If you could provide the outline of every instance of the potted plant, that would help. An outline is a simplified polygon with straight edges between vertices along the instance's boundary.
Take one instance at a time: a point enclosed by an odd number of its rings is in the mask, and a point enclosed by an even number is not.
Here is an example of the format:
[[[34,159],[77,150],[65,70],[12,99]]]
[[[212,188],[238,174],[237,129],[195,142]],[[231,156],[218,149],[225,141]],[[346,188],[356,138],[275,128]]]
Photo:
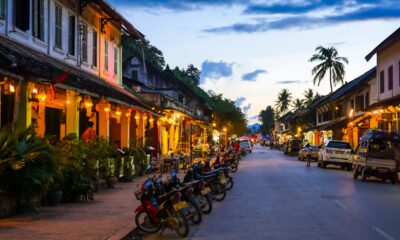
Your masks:
[[[0,129],[0,193],[3,197],[15,202],[15,211],[22,212],[29,210],[36,210],[41,199],[41,194],[47,191],[51,178],[54,176],[56,167],[55,160],[56,155],[54,149],[44,138],[38,137],[32,127],[26,129],[23,125],[13,124],[15,125],[6,126]]]

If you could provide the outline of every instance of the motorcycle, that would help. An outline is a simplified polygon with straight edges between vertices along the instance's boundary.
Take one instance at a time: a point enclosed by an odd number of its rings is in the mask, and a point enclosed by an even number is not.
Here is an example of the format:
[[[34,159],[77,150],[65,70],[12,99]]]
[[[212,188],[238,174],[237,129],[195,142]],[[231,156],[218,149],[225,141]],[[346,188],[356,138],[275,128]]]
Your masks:
[[[177,189],[165,194],[157,196],[156,192],[156,188],[154,184],[154,179],[149,178],[142,185],[139,190],[135,191],[135,196],[142,203],[135,209],[135,222],[137,227],[142,231],[148,233],[155,233],[161,230],[161,234],[167,227],[173,230],[181,237],[186,237],[189,233],[189,225],[184,213],[188,206],[187,202],[181,200],[181,196],[180,189]]]

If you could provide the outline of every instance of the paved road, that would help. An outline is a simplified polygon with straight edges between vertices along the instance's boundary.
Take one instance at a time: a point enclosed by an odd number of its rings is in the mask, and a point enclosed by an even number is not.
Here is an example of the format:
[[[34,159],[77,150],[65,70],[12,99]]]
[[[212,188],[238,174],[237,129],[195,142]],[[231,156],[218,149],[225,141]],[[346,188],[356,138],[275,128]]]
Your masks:
[[[234,239],[247,240],[264,239],[294,240],[311,239],[387,240],[400,239],[400,185],[393,185],[376,181],[370,182],[353,181],[351,173],[335,169],[321,169],[316,167],[316,163],[310,168],[306,168],[304,162],[299,162],[297,158],[284,156],[282,152],[256,147],[254,152],[241,162],[239,170],[234,177],[235,185],[223,202],[215,204],[212,214],[204,216],[203,223],[199,226],[191,226],[189,239],[220,239],[229,240]],[[144,239],[178,239],[174,233],[166,230],[161,238],[157,233]]]

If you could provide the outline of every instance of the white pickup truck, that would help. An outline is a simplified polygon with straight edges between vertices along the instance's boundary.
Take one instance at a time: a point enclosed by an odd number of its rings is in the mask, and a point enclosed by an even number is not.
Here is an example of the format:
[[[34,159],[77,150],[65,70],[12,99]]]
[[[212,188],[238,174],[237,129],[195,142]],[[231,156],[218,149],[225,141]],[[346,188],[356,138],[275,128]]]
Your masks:
[[[398,171],[398,167],[395,150],[397,146],[396,141],[400,140],[398,134],[390,133],[383,131],[371,130],[361,138],[355,153],[353,165],[353,176],[356,180],[360,175],[363,182],[369,177],[373,176],[382,180],[383,181],[390,180],[392,184],[396,183],[398,178],[397,171]]]

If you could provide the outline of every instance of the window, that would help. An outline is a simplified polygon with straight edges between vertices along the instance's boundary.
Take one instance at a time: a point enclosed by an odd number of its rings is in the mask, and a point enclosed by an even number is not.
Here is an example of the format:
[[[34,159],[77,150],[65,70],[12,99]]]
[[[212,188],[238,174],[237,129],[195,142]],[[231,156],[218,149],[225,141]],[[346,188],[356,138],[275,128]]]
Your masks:
[[[33,14],[33,36],[43,41],[44,39],[44,0],[33,0],[33,4],[32,8]]]
[[[58,5],[56,5],[55,10],[55,47],[59,49],[62,49],[62,8]]]
[[[114,50],[114,74],[117,75],[118,75],[118,49],[115,45]]]
[[[81,24],[81,35],[82,33],[81,40],[81,54],[82,62],[83,62],[87,63],[88,61],[88,26],[84,24]]]
[[[14,23],[15,27],[23,31],[25,31],[29,30],[30,20],[30,1],[24,0],[14,0],[14,14],[15,12]]]
[[[97,44],[98,46],[97,39],[97,32],[95,31],[93,31],[93,37],[92,42],[93,40],[92,57],[92,65],[93,67],[97,67],[97,53],[98,49]]]
[[[389,90],[392,90],[393,88],[393,66],[390,66],[388,70],[388,86]]]
[[[6,0],[0,0],[0,19],[5,19],[6,17]]]
[[[370,98],[369,93],[368,91],[365,95],[365,108],[368,108],[370,104]]]
[[[70,15],[68,19],[68,54],[72,55],[73,57],[75,54],[75,17],[74,15]]]
[[[105,38],[104,45],[104,61],[105,59],[104,66],[105,70],[108,71],[108,42]]]
[[[384,91],[384,71],[381,71],[380,74],[380,93],[383,93]]]

